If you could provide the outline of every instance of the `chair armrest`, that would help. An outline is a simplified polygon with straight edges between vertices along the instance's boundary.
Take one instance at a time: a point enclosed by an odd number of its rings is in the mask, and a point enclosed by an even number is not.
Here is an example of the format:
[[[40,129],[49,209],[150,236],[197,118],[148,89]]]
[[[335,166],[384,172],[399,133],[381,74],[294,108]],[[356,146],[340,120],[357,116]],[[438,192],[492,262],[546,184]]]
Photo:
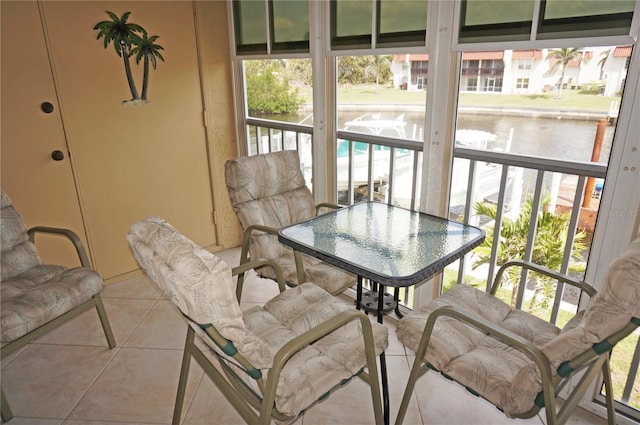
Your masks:
[[[250,261],[243,263],[236,267],[232,268],[232,276],[242,275],[246,272],[255,268],[265,266],[271,267],[274,271],[276,275],[276,281],[278,285],[279,292],[284,292],[286,288],[285,285],[285,281],[280,267],[275,261],[266,259],[257,259],[259,260]],[[238,298],[238,302],[240,302],[240,298]]]
[[[591,297],[595,295],[597,290],[585,282],[547,268],[531,262],[522,260],[512,260],[502,265],[498,271],[495,279],[490,291],[491,294],[495,295],[502,282],[502,277],[505,271],[510,267],[519,267],[539,273],[575,287],[584,292]]]
[[[418,350],[424,356],[428,342],[436,322],[441,317],[450,317],[459,321],[467,324],[485,333],[494,337],[505,344],[521,352],[534,361],[541,374],[542,382],[552,384],[552,374],[551,365],[547,358],[541,350],[528,340],[477,315],[454,306],[445,306],[437,309],[429,315]]]
[[[316,216],[318,216],[322,208],[335,209],[339,209],[344,208],[340,205],[332,203],[330,203],[324,202],[326,203],[321,203],[317,204],[315,208],[316,212]]]
[[[250,239],[254,231],[258,231],[270,234],[278,234],[278,229],[268,226],[256,224],[257,225],[251,225],[246,228],[243,233],[243,238],[241,254],[240,260],[240,264],[243,264],[249,261],[249,251]]]
[[[91,268],[91,264],[90,262],[83,244],[79,237],[76,233],[69,229],[40,226],[36,226],[28,230],[29,241],[35,244],[35,237],[36,233],[56,234],[64,236],[74,244],[74,245],[82,266],[87,268]]]
[[[362,335],[364,340],[368,365],[376,368],[375,352],[366,348],[367,347],[374,347],[372,326],[370,320],[363,312],[356,310],[346,310],[296,337],[288,342],[280,348],[274,357],[273,365],[269,372],[266,385],[265,394],[269,394],[273,398],[275,394],[275,390],[282,370],[290,358],[299,351],[342,326],[352,321],[360,320],[362,328]],[[265,400],[264,406],[273,405],[274,399]],[[372,374],[377,373],[377,369],[369,373]]]

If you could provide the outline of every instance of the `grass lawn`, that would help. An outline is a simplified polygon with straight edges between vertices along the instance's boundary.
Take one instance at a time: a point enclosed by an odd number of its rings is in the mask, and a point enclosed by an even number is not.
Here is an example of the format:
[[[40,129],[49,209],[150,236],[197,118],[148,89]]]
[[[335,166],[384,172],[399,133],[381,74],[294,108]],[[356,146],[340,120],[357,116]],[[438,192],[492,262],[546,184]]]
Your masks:
[[[594,94],[585,94],[578,91],[563,90],[558,98],[558,92],[535,94],[470,93],[460,93],[459,106],[510,106],[542,108],[604,110],[608,111],[612,102],[620,102],[620,96],[602,96]],[[426,92],[420,91],[405,91],[386,86],[365,85],[338,87],[338,104],[396,104],[423,105],[426,101]],[[305,99],[305,103],[311,103],[311,87],[299,87],[299,93]]]

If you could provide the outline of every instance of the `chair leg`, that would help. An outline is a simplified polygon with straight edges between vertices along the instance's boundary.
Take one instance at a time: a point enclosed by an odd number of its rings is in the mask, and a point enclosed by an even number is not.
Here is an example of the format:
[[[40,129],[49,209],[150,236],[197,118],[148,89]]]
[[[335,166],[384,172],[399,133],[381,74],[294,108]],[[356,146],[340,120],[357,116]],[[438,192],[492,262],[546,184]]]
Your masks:
[[[179,425],[186,389],[191,359],[191,347],[194,343],[195,331],[187,324],[188,330],[184,348],[179,381],[172,421],[172,425]]]
[[[116,346],[116,342],[104,307],[100,294],[96,294],[94,297],[96,310],[98,315],[106,338],[108,343],[109,348],[113,348]]]
[[[398,414],[395,421],[395,425],[400,425],[403,423],[411,396],[414,390],[416,382],[421,375],[420,371],[422,362],[423,362],[422,357],[416,356],[414,363],[411,370],[399,409]]]
[[[2,421],[6,423],[7,422],[13,418],[13,414],[6,398],[3,390],[1,388],[0,390],[0,410]]]
[[[607,419],[608,425],[615,425],[615,410],[613,394],[613,389],[611,377],[609,361],[611,355],[606,355],[608,356],[606,360],[602,366],[602,371],[604,384],[606,395]]]

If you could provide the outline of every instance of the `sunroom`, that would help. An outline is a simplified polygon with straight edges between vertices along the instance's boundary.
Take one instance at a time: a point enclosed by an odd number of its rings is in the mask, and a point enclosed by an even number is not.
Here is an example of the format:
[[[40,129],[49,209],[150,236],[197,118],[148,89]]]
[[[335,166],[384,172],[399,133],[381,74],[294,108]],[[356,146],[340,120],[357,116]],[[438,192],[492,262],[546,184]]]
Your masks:
[[[640,62],[637,45],[640,28],[640,4],[636,1],[578,2],[543,1],[475,1],[351,0],[317,1],[240,1],[167,4],[116,2],[80,7],[34,2],[33,19],[45,35],[44,52],[62,114],[61,129],[67,153],[77,159],[69,171],[81,224],[94,263],[113,287],[140,276],[125,246],[101,234],[112,219],[115,228],[107,230],[123,240],[127,226],[144,214],[176,215],[176,222],[200,244],[218,252],[237,248],[240,242],[238,221],[229,206],[221,168],[228,158],[297,149],[307,184],[317,201],[349,205],[363,201],[377,201],[481,227],[489,232],[484,248],[456,262],[432,278],[403,292],[400,297],[405,312],[427,303],[458,283],[488,288],[500,264],[514,257],[535,261],[598,285],[611,262],[638,233],[640,196],[639,158]],[[79,97],[96,81],[79,79],[82,54],[63,50],[70,45],[67,19],[105,19],[104,10],[127,11],[165,39],[166,59],[151,71],[150,99],[157,104],[124,110],[126,136],[100,123],[115,116],[91,96]],[[207,183],[205,187],[183,191],[171,172],[165,180],[166,201],[151,175],[167,173],[156,165],[183,156],[180,145],[160,143],[143,163],[141,151],[155,148],[145,130],[174,114],[195,137],[205,140],[204,159],[190,170],[187,156],[180,171]],[[634,423],[639,417],[637,372],[640,356],[637,333],[614,356],[615,397],[619,423]],[[47,217],[40,206],[61,204],[50,193],[34,204],[30,194],[52,190],[20,184],[20,147],[7,140],[14,134],[3,129],[3,184],[30,223]],[[258,106],[261,83],[284,87],[297,98],[292,111]],[[597,417],[606,417],[600,381],[584,398],[580,406]],[[196,79],[184,85],[178,70],[163,75],[163,67],[176,66],[168,51],[189,50],[181,59],[183,67],[195,67]],[[561,321],[564,309],[579,309],[579,301],[554,286],[564,300],[548,307],[552,322]],[[563,224],[555,244],[539,247],[540,240],[559,230],[541,225],[547,212]],[[160,98],[181,90],[191,91],[201,104],[194,107],[178,94],[168,107]],[[83,145],[92,125],[105,132],[100,147]],[[186,21],[190,25],[178,42],[171,44],[171,31]],[[188,220],[181,211],[197,198],[197,220]],[[68,419],[81,420],[91,404],[86,400]],[[91,37],[85,42],[99,44],[92,55],[116,56]],[[154,134],[158,141],[181,136],[177,121],[168,135]],[[110,197],[118,207],[104,205],[100,192],[123,191]],[[3,4],[3,28],[12,11]],[[201,212],[213,209],[214,223]],[[504,239],[515,246],[507,251]]]

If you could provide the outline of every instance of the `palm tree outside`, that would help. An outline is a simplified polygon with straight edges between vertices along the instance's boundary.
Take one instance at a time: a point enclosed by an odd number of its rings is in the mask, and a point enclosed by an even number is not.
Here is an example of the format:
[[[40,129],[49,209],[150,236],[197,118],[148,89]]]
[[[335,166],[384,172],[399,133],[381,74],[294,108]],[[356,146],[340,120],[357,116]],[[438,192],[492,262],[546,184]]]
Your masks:
[[[546,60],[555,59],[551,66],[551,71],[554,72],[561,66],[561,74],[557,98],[561,97],[562,90],[562,86],[564,82],[564,78],[566,69],[568,64],[572,61],[577,60],[582,60],[582,55],[578,48],[562,48],[549,52]]]
[[[164,50],[164,48],[154,42],[160,37],[156,35],[148,37],[146,31],[141,37],[134,34],[134,40],[135,46],[131,51],[131,55],[136,55],[136,63],[139,64],[140,60],[144,58],[143,64],[144,68],[143,75],[142,100],[147,100],[147,96],[149,76],[149,62],[156,70],[157,61],[156,57],[163,61],[165,61],[159,50]]]

